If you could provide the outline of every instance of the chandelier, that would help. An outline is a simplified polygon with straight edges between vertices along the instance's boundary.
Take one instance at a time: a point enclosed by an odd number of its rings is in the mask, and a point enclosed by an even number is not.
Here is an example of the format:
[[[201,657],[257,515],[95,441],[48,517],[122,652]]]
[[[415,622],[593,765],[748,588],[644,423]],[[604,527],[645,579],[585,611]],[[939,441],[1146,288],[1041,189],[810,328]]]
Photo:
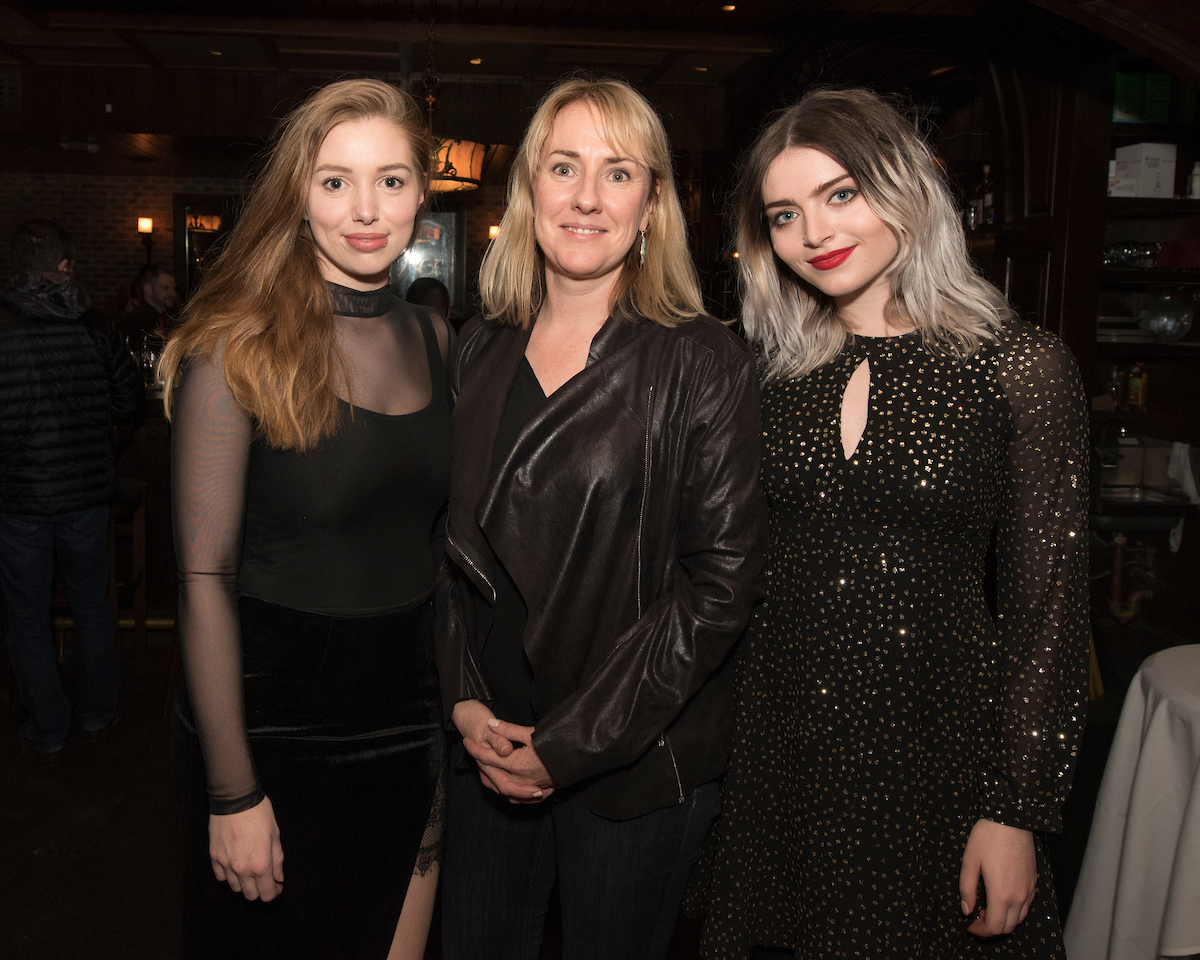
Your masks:
[[[477,189],[481,185],[483,167],[489,150],[487,145],[470,140],[435,137],[437,148],[434,167],[429,187],[432,192],[457,192]],[[425,105],[426,121],[429,132],[433,132],[440,80],[435,71],[433,55],[434,45],[433,23],[431,22],[428,43],[427,64],[422,78],[423,98]]]

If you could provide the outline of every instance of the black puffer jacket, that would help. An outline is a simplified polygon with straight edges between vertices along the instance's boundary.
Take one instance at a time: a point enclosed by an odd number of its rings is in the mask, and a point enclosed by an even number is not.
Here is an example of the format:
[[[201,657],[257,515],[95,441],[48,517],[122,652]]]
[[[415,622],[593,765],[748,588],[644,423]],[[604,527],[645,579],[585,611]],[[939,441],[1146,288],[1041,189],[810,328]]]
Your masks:
[[[523,644],[533,670],[534,746],[559,787],[572,787],[593,813],[622,820],[682,801],[688,791],[721,775],[729,751],[733,680],[729,655],[757,601],[767,535],[766,503],[759,485],[759,400],[754,362],[748,350],[717,322],[704,316],[670,329],[645,320],[613,316],[593,338],[586,368],[553,394],[523,428],[502,468],[491,473],[491,451],[510,385],[525,352],[530,332],[473,321],[463,330],[452,372],[455,407],[447,555],[440,579],[439,665],[445,709],[464,699],[492,700],[471,649],[480,647],[491,623],[494,574],[485,557],[485,540],[512,576],[529,609]]]
[[[137,418],[144,404],[144,389],[140,374],[125,346],[91,322],[96,315],[68,274],[20,275],[0,294],[0,512],[49,516],[100,506],[111,501],[116,483],[110,433],[112,425]]]

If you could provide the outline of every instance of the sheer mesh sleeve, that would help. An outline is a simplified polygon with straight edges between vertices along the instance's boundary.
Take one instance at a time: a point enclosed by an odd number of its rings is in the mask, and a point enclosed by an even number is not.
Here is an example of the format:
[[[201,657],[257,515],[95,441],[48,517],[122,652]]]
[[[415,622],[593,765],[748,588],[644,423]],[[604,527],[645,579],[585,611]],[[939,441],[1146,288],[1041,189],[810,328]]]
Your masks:
[[[1060,808],[1067,796],[1085,720],[1089,632],[1087,598],[1088,429],[1086,400],[1073,357],[1056,338],[1023,325],[1009,334],[999,361],[999,377],[1014,414],[997,536],[997,623],[1001,640],[1002,701],[997,706],[994,751],[982,772],[985,817],[1024,829],[1059,830]]]
[[[254,768],[245,729],[240,631],[236,600],[247,468],[252,432],[250,419],[231,396],[219,357],[190,361],[177,394],[172,436],[172,483],[174,538],[180,580],[179,619],[185,678],[206,767],[211,813],[226,814],[248,809],[264,798]]]

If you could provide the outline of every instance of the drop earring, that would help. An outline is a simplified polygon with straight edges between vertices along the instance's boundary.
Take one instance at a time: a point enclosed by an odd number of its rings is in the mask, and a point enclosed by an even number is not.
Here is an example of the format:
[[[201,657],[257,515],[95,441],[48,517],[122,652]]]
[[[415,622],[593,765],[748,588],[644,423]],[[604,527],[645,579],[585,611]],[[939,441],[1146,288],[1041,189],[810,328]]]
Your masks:
[[[639,230],[640,238],[640,266],[644,266],[646,254],[646,235],[645,230]]]

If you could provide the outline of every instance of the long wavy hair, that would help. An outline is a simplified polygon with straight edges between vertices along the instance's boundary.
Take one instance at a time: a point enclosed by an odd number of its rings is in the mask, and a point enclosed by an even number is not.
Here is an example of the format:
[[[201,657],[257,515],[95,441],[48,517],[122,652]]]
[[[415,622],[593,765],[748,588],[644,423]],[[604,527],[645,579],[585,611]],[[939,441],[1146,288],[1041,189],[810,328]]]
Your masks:
[[[927,348],[963,359],[971,356],[1014,315],[1001,293],[976,273],[969,256],[962,227],[943,174],[916,126],[876,93],[862,88],[832,89],[814,89],[771,121],[747,153],[732,199],[745,331],[762,352],[766,377],[800,377],[835,358],[845,347],[849,337],[832,299],[796,275],[773,251],[761,189],[770,164],[788,148],[809,147],[822,151],[847,170],[871,209],[897,236],[899,250],[889,270],[891,284],[890,315],[916,326]]]
[[[223,343],[223,372],[235,399],[253,417],[258,434],[275,448],[305,451],[336,430],[339,419],[334,373],[340,371],[346,381],[345,360],[336,344],[332,299],[320,269],[315,243],[305,215],[318,151],[331,128],[344,121],[379,118],[395,124],[406,136],[422,191],[428,192],[434,145],[412,96],[379,80],[345,80],[326,85],[290,113],[277,127],[265,166],[257,178],[241,216],[186,309],[182,325],[170,339],[161,362],[167,416],[184,362],[193,357],[211,357]]]
[[[697,275],[687,246],[686,227],[674,180],[670,147],[661,121],[653,107],[627,83],[613,79],[567,78],[549,91],[541,101],[517,151],[509,177],[507,204],[498,236],[487,250],[480,269],[480,287],[484,317],[526,329],[533,321],[545,298],[545,263],[535,235],[533,187],[540,173],[542,154],[559,111],[581,101],[594,107],[602,121],[604,138],[621,154],[647,166],[658,192],[647,227],[645,264],[640,264],[640,243],[635,243],[628,252],[609,308],[630,315],[640,315],[667,327],[693,318],[703,310]]]

